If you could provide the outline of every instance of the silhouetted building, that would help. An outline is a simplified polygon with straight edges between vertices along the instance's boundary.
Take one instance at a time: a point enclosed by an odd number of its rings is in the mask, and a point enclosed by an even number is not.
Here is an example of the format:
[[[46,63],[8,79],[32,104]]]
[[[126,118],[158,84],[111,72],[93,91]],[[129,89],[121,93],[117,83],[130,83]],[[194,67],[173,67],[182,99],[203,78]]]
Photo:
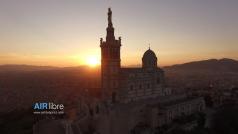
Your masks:
[[[82,132],[87,132],[91,129],[85,129],[85,123],[92,127],[95,133],[110,134],[115,134],[130,133],[139,130],[138,127],[145,125],[150,127],[151,129],[172,123],[174,119],[185,116],[204,111],[205,105],[203,98],[197,97],[189,97],[185,95],[172,95],[170,88],[166,88],[165,85],[164,71],[158,67],[156,54],[149,48],[144,54],[142,58],[142,68],[122,68],[120,56],[121,38],[116,41],[114,34],[114,30],[112,22],[112,12],[110,8],[108,10],[108,23],[106,41],[101,38],[100,42],[102,62],[101,63],[102,100],[98,99],[89,100],[87,99],[82,99],[80,103],[79,113],[80,117],[75,123],[81,128]],[[81,116],[83,112],[85,116]]]
[[[121,37],[116,41],[114,34],[114,30],[112,22],[112,12],[109,7],[108,14],[108,25],[107,29],[106,41],[100,40],[101,54],[102,59],[101,62],[101,66],[102,90],[103,98],[108,99],[114,102],[129,102],[144,99],[150,98],[154,98],[160,96],[165,95],[164,89],[164,74],[162,69],[157,66],[157,58],[155,53],[149,48],[144,54],[142,60],[142,68],[122,68],[121,65],[120,51],[121,43]]]
[[[142,68],[122,68],[120,56],[121,38],[116,41],[114,34],[114,30],[112,22],[112,12],[110,8],[108,10],[108,23],[106,41],[101,38],[100,43],[102,59],[101,64],[101,83],[102,98],[91,98],[86,95],[79,100],[78,111],[77,118],[71,122],[66,123],[65,133],[68,134],[90,133],[99,134],[128,134],[140,131],[146,132],[144,129],[149,127],[149,130],[154,130],[159,127],[173,123],[173,120],[179,118],[179,117],[193,114],[197,112],[202,112],[205,108],[205,104],[203,98],[195,97],[189,97],[185,95],[172,95],[170,89],[165,87],[164,73],[162,69],[158,67],[156,54],[149,48],[144,54],[142,58]],[[41,128],[37,124],[37,128]]]
[[[111,9],[109,9],[108,14],[108,23],[107,32],[106,41],[103,41],[102,37],[100,41],[101,53],[101,69],[102,87],[103,97],[114,95],[119,89],[120,70],[121,68],[120,49],[121,45],[121,40],[120,36],[118,40],[116,40],[114,34],[114,30],[112,22],[112,13]]]

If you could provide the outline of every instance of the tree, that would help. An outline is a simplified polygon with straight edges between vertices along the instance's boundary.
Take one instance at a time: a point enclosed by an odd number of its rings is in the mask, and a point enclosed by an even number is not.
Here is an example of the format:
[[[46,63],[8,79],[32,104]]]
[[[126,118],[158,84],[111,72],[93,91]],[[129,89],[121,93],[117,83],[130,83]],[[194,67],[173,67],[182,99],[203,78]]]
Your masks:
[[[237,106],[233,106],[229,105],[230,106],[225,106],[216,113],[214,115],[211,124],[212,125],[211,128],[214,133],[215,134],[238,134],[238,108]]]
[[[206,106],[210,107],[213,107],[213,101],[211,96],[210,95],[206,95],[204,98],[206,105]]]
[[[203,113],[199,113],[197,119],[198,128],[204,128],[206,121],[206,117],[204,116],[207,116]]]

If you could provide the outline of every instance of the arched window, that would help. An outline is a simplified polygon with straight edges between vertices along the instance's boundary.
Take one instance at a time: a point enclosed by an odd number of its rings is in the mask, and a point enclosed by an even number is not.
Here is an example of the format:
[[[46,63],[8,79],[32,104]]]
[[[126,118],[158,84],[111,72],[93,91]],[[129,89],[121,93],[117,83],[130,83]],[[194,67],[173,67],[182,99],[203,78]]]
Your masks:
[[[161,83],[160,82],[160,77],[157,77],[157,84]]]
[[[150,88],[150,84],[147,84],[147,88]]]
[[[199,110],[200,112],[203,111],[203,104],[201,102],[199,105]]]
[[[99,113],[99,107],[100,106],[96,105],[96,113]]]
[[[94,110],[90,108],[89,111],[90,115],[93,116],[94,115],[93,111]]]
[[[116,92],[113,92],[112,95],[112,103],[115,103],[116,101]]]
[[[173,117],[172,111],[169,111],[169,119],[170,121],[174,118]]]
[[[130,88],[130,90],[133,90],[133,85],[131,85]]]

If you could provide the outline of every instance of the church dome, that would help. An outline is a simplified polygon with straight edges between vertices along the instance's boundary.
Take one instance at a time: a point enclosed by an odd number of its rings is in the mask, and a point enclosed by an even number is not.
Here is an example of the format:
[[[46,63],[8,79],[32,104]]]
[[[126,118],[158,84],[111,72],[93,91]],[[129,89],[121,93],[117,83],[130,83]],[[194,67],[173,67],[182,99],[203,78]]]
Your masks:
[[[156,68],[157,66],[157,58],[155,52],[150,49],[148,49],[144,54],[142,58],[142,67],[145,68]]]
[[[143,58],[148,58],[148,59],[152,58],[156,58],[156,54],[154,53],[155,52],[150,49],[149,49],[144,53]]]

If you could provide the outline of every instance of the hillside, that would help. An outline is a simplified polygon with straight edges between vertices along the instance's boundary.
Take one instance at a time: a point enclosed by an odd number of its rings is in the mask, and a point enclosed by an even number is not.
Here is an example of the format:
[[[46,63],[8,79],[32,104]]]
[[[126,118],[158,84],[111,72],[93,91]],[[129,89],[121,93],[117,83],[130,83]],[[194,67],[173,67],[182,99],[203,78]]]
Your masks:
[[[34,71],[47,70],[51,70],[58,69],[58,67],[46,66],[42,66],[26,65],[18,65],[12,64],[8,64],[6,65],[0,65],[0,72],[15,72],[30,71]]]
[[[179,87],[196,88],[205,88],[211,86],[211,85],[219,89],[230,88],[234,86],[238,86],[238,61],[231,59],[223,58],[225,59],[212,59],[193,62],[164,67],[165,72],[167,80],[169,86]]]
[[[198,61],[181,64],[179,64],[171,66],[164,67],[164,69],[168,72],[174,71],[181,72],[179,71],[190,72],[207,72],[211,73],[224,72],[238,72],[238,61],[231,59],[223,58],[225,59],[213,59]]]

